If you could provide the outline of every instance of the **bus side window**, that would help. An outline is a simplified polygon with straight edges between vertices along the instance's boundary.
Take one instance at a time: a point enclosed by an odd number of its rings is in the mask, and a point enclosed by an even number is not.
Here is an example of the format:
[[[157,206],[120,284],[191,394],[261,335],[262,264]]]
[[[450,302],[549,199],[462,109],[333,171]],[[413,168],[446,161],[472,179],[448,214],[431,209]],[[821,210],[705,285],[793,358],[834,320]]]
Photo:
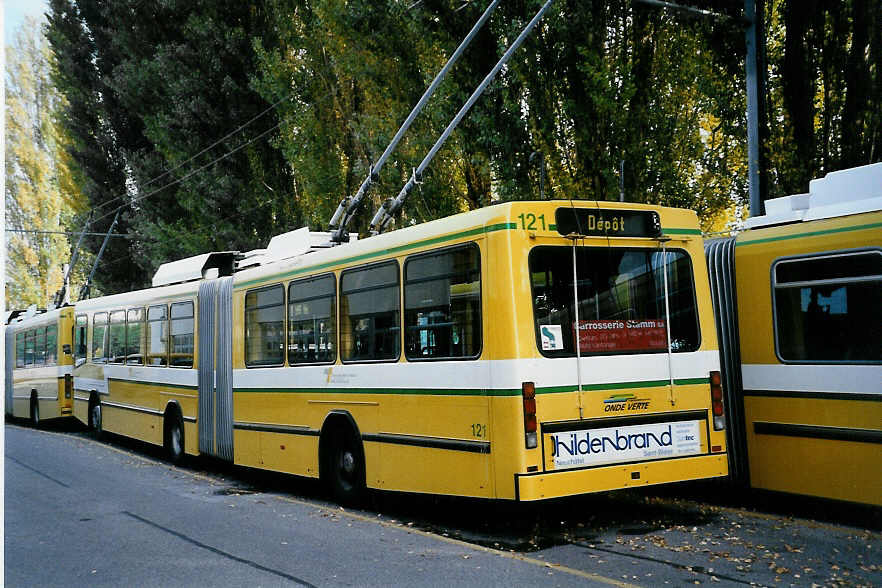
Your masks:
[[[16,353],[15,368],[21,368],[25,366],[25,333],[17,333],[15,337],[16,345]]]
[[[194,346],[194,307],[192,301],[173,303],[170,310],[171,322],[170,328],[171,336],[171,353],[170,366],[193,368]]]
[[[128,309],[127,315],[125,363],[132,365],[143,365],[145,354],[144,327],[144,312],[143,308]]]
[[[471,245],[409,257],[405,264],[404,302],[405,306],[405,351],[408,359],[441,359],[477,357],[481,348],[480,255],[476,245]]]
[[[246,292],[245,300],[245,366],[281,366],[284,362],[285,339],[284,324],[285,308],[284,287],[280,284],[262,288]]]
[[[107,344],[107,330],[108,317],[107,313],[96,313],[93,317],[92,348],[92,361],[95,363],[105,363],[105,351]]]
[[[146,330],[147,350],[147,366],[164,366],[168,365],[168,318],[167,307],[164,305],[156,305],[149,307],[147,314]]]
[[[35,330],[34,363],[36,365],[46,365],[46,327],[42,327]]]
[[[25,366],[34,366],[35,342],[35,330],[29,330],[25,335]]]
[[[397,262],[393,261],[342,272],[341,281],[340,312],[341,334],[341,356],[344,361],[362,361],[395,360],[399,357],[400,335],[399,273]]]
[[[839,253],[777,261],[773,267],[774,275],[776,350],[781,361],[855,363],[882,362],[882,346],[879,341],[879,327],[882,321],[882,251],[871,250]]]
[[[58,344],[57,333],[57,325],[52,325],[47,327],[46,332],[46,359],[45,361],[46,365],[57,365],[57,348]]]
[[[292,282],[289,286],[288,299],[288,365],[302,363],[318,363],[322,362],[333,363],[336,358],[336,284],[334,275],[331,274]]]
[[[121,310],[111,312],[110,317],[109,342],[108,343],[106,357],[110,363],[125,363],[125,322],[126,312]]]

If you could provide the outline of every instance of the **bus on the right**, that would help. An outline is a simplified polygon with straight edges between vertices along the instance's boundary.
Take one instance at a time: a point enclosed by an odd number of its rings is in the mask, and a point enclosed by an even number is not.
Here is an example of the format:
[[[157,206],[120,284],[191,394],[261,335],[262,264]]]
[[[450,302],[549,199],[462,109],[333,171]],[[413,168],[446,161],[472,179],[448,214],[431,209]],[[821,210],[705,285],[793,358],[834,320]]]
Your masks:
[[[708,241],[705,245],[719,336],[729,419],[730,474],[736,481],[754,488],[882,506],[882,162],[837,172],[811,182],[809,192],[766,201],[766,215],[750,218],[738,236]]]

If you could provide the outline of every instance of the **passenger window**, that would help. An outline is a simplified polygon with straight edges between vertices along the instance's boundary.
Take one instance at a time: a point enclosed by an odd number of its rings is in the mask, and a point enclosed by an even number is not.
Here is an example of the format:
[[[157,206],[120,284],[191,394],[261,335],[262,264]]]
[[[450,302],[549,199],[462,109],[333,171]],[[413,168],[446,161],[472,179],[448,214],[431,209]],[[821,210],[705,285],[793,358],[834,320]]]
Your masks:
[[[168,333],[167,310],[166,305],[149,306],[147,317],[146,330],[147,349],[147,365],[152,366],[166,366],[168,362],[167,353],[168,349]]]
[[[110,322],[108,351],[106,357],[110,363],[125,363],[125,321],[126,313],[122,310],[110,312]]]
[[[103,363],[106,361],[105,354],[107,339],[107,329],[108,317],[107,313],[96,313],[93,317],[92,348],[92,362],[97,363]]]
[[[172,303],[170,313],[171,319],[170,323],[171,339],[171,354],[170,365],[174,367],[193,367],[194,345],[194,310],[192,301]]]
[[[288,303],[288,363],[292,365],[300,363],[333,363],[336,357],[336,284],[334,275],[327,275],[292,282],[289,286]]]
[[[393,261],[381,264],[343,272],[341,279],[340,321],[341,325],[341,356],[344,361],[360,361],[393,360],[399,357],[400,333],[399,274],[397,263]]]
[[[280,284],[246,292],[245,300],[245,366],[278,366],[284,364],[284,287]]]
[[[87,332],[88,320],[85,315],[78,315],[76,319],[74,331],[74,353],[75,363],[78,365],[87,358]]]
[[[475,244],[464,247],[409,258],[405,265],[405,351],[407,359],[440,359],[477,357],[481,349],[481,292],[479,250]]]
[[[33,366],[35,362],[34,356],[35,354],[35,330],[31,330],[26,333],[25,340],[25,366]]]
[[[882,347],[879,328],[882,323],[882,251],[873,250],[782,260],[773,265],[774,279],[776,340],[779,357],[785,361],[811,362],[882,363]]]
[[[35,333],[34,365],[45,365],[46,361],[46,331],[45,327],[36,329]]]
[[[126,357],[126,364],[141,365],[144,363],[144,349],[145,345],[143,333],[144,311],[142,308],[128,310],[127,314]]]
[[[15,365],[17,368],[21,368],[25,366],[25,333],[17,333],[15,337],[16,345],[16,361]]]
[[[57,365],[57,347],[58,343],[57,338],[57,325],[52,325],[47,327],[46,332],[46,359],[45,361],[46,365]]]

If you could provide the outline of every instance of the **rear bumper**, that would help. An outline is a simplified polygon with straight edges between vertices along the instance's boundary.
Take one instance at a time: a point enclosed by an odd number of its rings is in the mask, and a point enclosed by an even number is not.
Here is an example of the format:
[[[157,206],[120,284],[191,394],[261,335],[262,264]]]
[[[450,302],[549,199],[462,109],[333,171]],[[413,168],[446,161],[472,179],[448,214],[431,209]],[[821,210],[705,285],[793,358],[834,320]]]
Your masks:
[[[530,474],[515,474],[516,499],[522,501],[532,501],[597,492],[692,480],[727,476],[728,472],[727,454],[723,453],[656,461],[621,464],[577,470],[568,470]]]

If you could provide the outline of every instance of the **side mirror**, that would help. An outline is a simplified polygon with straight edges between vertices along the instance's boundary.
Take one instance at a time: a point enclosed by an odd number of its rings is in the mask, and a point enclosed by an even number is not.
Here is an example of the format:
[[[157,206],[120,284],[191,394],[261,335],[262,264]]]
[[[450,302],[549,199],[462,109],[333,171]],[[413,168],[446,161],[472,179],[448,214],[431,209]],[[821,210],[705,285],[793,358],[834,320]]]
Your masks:
[[[64,343],[66,344],[63,344],[62,350],[65,355],[71,355],[72,351],[71,346],[72,345]]]

